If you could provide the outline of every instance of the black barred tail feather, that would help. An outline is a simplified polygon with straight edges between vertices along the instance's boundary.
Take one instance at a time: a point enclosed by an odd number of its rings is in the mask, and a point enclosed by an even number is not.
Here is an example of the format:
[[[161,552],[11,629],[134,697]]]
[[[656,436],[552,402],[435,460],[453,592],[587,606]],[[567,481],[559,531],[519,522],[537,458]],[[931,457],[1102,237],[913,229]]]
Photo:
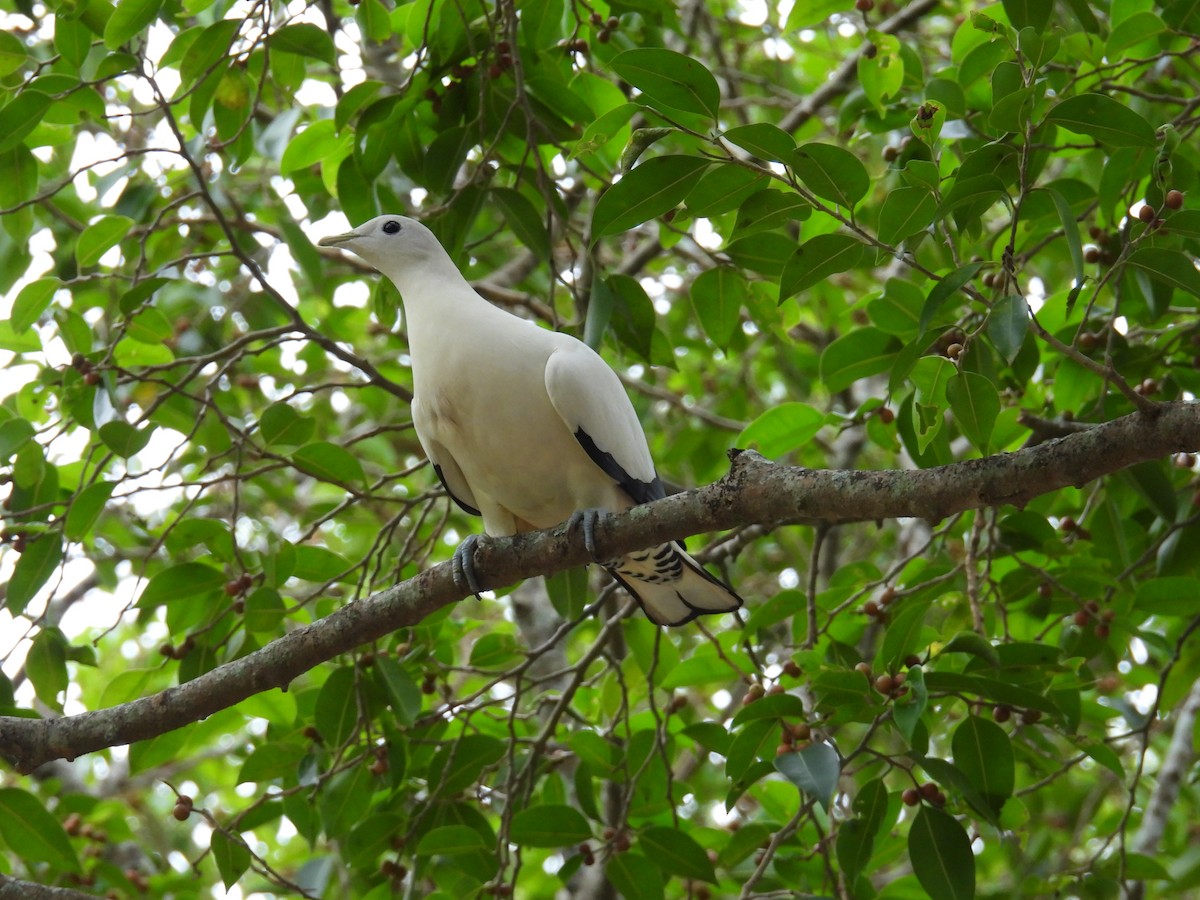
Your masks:
[[[671,626],[682,625],[701,615],[729,612],[740,608],[743,602],[733,589],[709,573],[677,543],[673,542],[629,555],[606,567],[610,574],[637,600],[648,617],[657,624]]]

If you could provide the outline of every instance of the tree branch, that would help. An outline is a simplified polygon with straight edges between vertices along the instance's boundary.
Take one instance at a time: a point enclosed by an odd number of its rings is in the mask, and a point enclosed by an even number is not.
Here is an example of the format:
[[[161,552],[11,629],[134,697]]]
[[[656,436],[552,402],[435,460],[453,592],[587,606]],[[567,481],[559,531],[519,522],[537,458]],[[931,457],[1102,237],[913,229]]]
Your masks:
[[[1022,505],[1037,496],[1087,482],[1138,463],[1200,448],[1200,404],[1170,403],[1156,407],[1152,414],[1134,413],[1090,429],[1009,453],[918,471],[809,470],[774,464],[753,452],[733,452],[732,470],[719,482],[603,519],[595,529],[599,558],[611,558],[667,540],[757,523],[842,523],[912,516],[936,521],[965,510],[1007,504]],[[26,773],[55,758],[71,759],[96,750],[152,738],[207,717],[261,691],[286,688],[292,680],[321,663],[418,621],[462,597],[446,562],[361,601],[352,602],[317,623],[296,629],[255,652],[227,663],[177,687],[114,707],[46,721],[0,716],[0,755]],[[482,538],[476,554],[476,567],[484,587],[496,587],[590,562],[581,537],[563,526],[506,538]]]

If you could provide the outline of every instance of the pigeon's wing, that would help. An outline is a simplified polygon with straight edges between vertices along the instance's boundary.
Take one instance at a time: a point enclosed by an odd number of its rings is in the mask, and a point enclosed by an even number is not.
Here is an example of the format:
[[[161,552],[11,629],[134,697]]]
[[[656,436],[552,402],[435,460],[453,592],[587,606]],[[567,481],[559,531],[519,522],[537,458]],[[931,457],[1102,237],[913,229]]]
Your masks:
[[[572,338],[561,343],[551,354],[546,364],[545,383],[550,403],[592,461],[596,464],[598,477],[606,476],[620,486],[634,503],[646,503],[666,495],[657,475],[640,422],[616,373],[593,350]]]

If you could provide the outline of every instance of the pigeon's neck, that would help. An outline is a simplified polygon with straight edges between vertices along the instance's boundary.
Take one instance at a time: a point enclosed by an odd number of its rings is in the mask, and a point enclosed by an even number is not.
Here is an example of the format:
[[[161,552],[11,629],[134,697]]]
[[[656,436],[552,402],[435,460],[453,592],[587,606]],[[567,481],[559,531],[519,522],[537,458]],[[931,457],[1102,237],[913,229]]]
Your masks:
[[[448,256],[441,256],[416,265],[397,267],[384,273],[395,285],[401,294],[407,329],[434,335],[455,331],[493,311],[494,307],[478,295]]]

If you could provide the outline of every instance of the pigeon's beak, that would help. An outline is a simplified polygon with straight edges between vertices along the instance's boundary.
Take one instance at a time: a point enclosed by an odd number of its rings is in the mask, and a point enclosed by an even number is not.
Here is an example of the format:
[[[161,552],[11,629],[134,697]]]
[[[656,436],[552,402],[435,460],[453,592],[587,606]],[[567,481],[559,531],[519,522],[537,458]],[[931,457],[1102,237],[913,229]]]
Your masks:
[[[324,237],[318,240],[318,245],[322,247],[334,247],[339,246],[360,236],[356,231],[351,231],[345,233]]]

